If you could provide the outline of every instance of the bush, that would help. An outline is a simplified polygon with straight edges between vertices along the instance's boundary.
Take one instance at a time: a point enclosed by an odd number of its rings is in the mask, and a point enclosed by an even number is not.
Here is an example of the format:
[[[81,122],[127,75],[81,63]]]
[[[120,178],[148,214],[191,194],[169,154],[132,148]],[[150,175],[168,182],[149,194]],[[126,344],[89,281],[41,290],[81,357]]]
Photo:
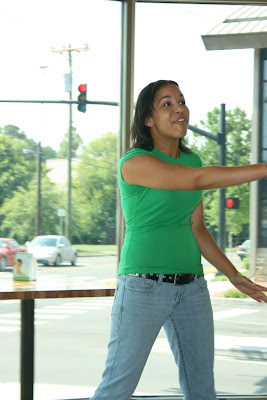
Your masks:
[[[228,279],[225,275],[221,274],[222,275],[215,275],[214,278],[213,277],[210,281],[212,282],[219,281],[227,281]]]

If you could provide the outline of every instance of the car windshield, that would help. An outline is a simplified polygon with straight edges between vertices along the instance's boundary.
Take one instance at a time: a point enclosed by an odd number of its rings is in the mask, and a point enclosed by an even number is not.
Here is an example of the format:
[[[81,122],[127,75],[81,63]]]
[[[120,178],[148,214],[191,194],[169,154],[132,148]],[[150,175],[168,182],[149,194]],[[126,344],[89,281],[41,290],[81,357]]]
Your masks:
[[[31,242],[32,246],[47,246],[52,247],[56,246],[57,239],[55,238],[36,238]]]
[[[0,240],[0,248],[4,248],[7,247],[7,242],[4,240]]]

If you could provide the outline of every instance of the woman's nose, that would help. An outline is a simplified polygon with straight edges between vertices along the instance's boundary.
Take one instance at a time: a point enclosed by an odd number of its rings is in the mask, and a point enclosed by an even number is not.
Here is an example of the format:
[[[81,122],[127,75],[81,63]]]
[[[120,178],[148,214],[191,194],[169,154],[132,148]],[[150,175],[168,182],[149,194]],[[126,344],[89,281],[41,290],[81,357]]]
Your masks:
[[[180,112],[182,109],[182,105],[180,103],[176,103],[175,106],[175,112]]]

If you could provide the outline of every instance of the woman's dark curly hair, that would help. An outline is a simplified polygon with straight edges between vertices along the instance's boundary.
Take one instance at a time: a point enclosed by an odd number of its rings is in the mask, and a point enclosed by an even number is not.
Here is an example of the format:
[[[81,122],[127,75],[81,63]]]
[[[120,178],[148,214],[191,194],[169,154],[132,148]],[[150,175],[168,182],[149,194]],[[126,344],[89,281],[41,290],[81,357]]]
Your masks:
[[[159,80],[149,84],[141,91],[137,100],[135,109],[135,113],[131,130],[131,137],[133,145],[132,148],[140,148],[151,151],[154,146],[152,137],[150,132],[150,128],[145,125],[145,121],[148,116],[152,116],[154,100],[157,92],[161,87],[170,84],[174,85],[178,87],[180,86],[174,81],[170,80]],[[184,144],[184,140],[180,138],[179,143],[179,149],[185,153],[191,153],[191,150]]]

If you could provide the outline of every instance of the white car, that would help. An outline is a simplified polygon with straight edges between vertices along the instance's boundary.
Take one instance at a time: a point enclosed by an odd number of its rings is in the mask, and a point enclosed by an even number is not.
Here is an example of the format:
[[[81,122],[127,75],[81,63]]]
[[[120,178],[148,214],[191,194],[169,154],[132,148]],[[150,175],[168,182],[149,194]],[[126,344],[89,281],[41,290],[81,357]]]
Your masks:
[[[27,247],[27,251],[32,254],[36,258],[37,262],[46,265],[52,265],[56,266],[63,262],[70,262],[73,267],[76,263],[77,257],[77,249],[73,248],[67,238],[63,236],[55,235],[47,235],[45,236],[38,236],[34,238],[30,243],[26,243]]]

